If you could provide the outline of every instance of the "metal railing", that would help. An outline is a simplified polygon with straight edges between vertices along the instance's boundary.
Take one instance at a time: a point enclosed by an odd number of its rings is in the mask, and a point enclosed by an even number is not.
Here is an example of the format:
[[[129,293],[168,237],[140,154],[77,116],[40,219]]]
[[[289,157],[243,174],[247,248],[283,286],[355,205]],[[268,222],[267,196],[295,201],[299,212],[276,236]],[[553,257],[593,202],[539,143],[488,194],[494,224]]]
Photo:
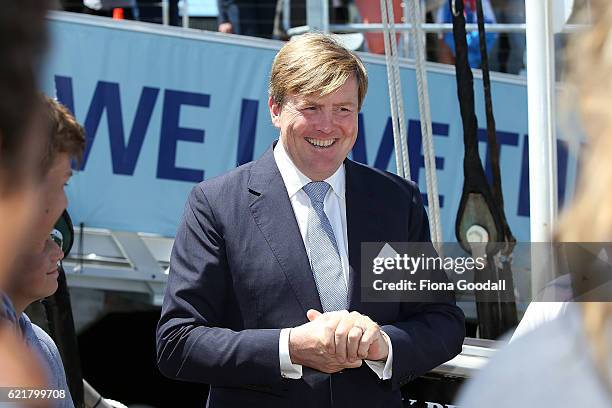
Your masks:
[[[180,0],[178,3],[180,13],[182,14],[182,28],[189,28],[189,4],[188,0]],[[161,0],[161,2],[156,4],[162,8],[162,24],[167,26],[170,22],[170,9],[168,0]]]
[[[386,27],[380,23],[353,23],[351,24],[328,24],[329,32],[341,33],[360,32],[382,32]],[[487,32],[504,33],[526,33],[526,24],[506,24],[496,23],[494,24],[485,24]],[[453,26],[451,23],[424,23],[419,26],[427,33],[435,33],[452,32]],[[588,26],[580,24],[569,24],[564,26],[562,33],[573,33],[584,29]],[[310,27],[308,25],[290,28],[287,31],[289,35],[298,35],[310,31]],[[396,31],[408,31],[412,29],[412,24],[404,23],[395,24]],[[478,31],[478,24],[466,24],[466,31]]]
[[[363,23],[329,24],[329,13],[327,0],[306,0],[307,25],[295,27],[290,27],[290,20],[291,0],[283,0],[283,11],[282,24],[287,34],[291,36],[305,33],[313,30],[338,33],[356,33],[381,32],[385,30],[385,26],[381,23]],[[496,33],[526,33],[526,24],[506,23],[486,23],[487,32]],[[443,33],[452,31],[452,23],[422,23],[421,28],[427,33]],[[189,0],[180,0],[178,4],[182,19],[183,28],[189,28]],[[170,25],[169,0],[162,0],[156,4],[162,8],[162,25]],[[567,34],[576,32],[584,29],[589,26],[582,24],[566,24],[561,32]],[[394,28],[400,32],[407,32],[412,29],[412,25],[407,23],[397,23]],[[478,31],[478,24],[466,24],[466,31]]]

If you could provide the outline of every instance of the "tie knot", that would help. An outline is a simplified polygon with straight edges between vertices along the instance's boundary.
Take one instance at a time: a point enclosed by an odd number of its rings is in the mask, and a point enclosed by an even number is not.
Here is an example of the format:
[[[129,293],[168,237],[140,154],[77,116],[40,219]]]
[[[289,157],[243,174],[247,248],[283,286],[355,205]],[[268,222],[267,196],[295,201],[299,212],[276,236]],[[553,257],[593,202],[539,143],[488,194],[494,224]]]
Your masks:
[[[312,203],[323,203],[326,194],[330,187],[329,183],[322,181],[317,182],[311,182],[304,186],[303,189],[309,197]]]

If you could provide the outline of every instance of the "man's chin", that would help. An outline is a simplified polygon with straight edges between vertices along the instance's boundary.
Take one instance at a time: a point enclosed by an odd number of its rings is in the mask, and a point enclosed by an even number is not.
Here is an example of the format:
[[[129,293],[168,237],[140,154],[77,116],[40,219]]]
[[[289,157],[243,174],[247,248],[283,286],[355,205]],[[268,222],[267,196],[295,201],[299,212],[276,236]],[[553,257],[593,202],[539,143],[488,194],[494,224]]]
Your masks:
[[[327,179],[333,175],[336,171],[338,169],[339,165],[334,167],[328,166],[323,168],[319,168],[311,169],[308,174],[305,173],[311,180],[316,181],[322,181]]]
[[[304,175],[315,181],[321,181],[326,179],[333,175],[343,162],[344,158],[340,159],[335,154],[331,158],[324,155],[315,153],[314,155],[308,155],[303,158],[297,166]]]

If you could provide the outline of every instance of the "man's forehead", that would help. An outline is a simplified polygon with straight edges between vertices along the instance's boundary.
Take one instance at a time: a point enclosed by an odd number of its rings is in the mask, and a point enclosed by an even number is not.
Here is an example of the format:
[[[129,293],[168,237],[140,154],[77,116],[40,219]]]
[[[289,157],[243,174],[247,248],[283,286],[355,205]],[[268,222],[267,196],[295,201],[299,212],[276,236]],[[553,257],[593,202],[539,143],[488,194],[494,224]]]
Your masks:
[[[318,93],[302,94],[295,93],[291,93],[290,96],[294,101],[298,103],[319,104],[327,103],[332,102],[335,104],[357,104],[357,95],[350,95],[344,94],[342,95],[338,93],[338,90],[334,91],[334,92],[324,95]]]
[[[336,89],[331,90],[331,83],[321,82],[304,86],[288,87],[286,97],[296,102],[324,103],[345,104],[349,103],[354,104],[358,103],[359,97],[359,84],[354,75],[350,75],[341,85],[333,87]]]

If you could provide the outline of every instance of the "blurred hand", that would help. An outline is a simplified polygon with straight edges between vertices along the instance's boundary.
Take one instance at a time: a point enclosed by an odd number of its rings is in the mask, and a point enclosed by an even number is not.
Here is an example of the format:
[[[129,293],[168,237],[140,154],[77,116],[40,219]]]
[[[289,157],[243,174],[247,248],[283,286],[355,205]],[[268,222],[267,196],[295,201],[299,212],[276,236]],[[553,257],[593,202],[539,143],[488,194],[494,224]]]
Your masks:
[[[218,29],[219,32],[226,33],[232,33],[233,31],[233,27],[231,23],[229,22],[226,22],[219,24]]]
[[[336,326],[334,334],[336,360],[341,363],[352,363],[363,359],[383,361],[387,358],[389,350],[388,344],[382,334],[379,326],[367,316],[355,311],[343,314],[341,319]],[[326,315],[315,312],[308,316],[310,318],[318,319]]]
[[[300,326],[291,329],[289,340],[289,351],[291,360],[293,364],[298,364],[318,370],[327,373],[333,373],[338,372],[346,368],[356,368],[362,365],[362,360],[358,359],[351,362],[344,360],[340,361],[336,353],[335,333],[337,325],[345,317],[349,315],[348,311],[329,312],[322,314],[320,312],[310,309],[307,314],[309,322]]]

